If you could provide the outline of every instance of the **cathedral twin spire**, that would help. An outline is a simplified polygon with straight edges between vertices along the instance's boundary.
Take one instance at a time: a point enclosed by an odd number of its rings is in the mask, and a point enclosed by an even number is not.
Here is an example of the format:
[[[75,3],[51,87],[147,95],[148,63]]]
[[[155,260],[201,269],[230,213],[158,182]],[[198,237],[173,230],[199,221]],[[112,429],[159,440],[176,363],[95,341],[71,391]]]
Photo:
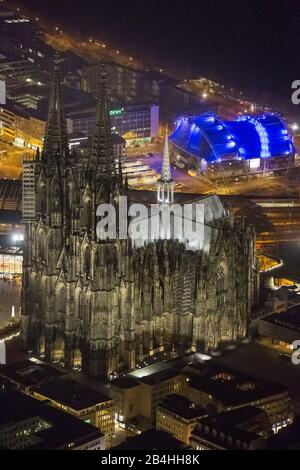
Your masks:
[[[61,75],[59,65],[60,60],[58,54],[55,54],[54,63],[54,68],[52,78],[48,111],[48,118],[47,122],[42,155],[43,160],[52,166],[57,167],[59,171],[67,166],[69,158],[69,146],[66,120],[64,115],[62,97]],[[111,127],[109,110],[106,91],[105,74],[104,69],[100,77],[100,81],[95,130],[91,154],[90,163],[94,165],[98,174],[103,178],[109,178],[116,173],[115,166],[113,148],[111,141]]]
[[[113,148],[111,140],[111,127],[110,116],[107,97],[106,86],[106,76],[103,65],[103,70],[101,71],[100,78],[98,102],[96,117],[96,124],[92,148],[91,158],[91,162],[95,163],[101,176],[109,178],[116,173],[115,166]]]
[[[42,157],[46,160],[48,164],[57,166],[61,168],[66,166],[69,156],[69,146],[68,141],[67,126],[63,110],[62,101],[61,78],[59,63],[59,58],[58,54],[55,54],[54,61],[54,68],[52,78],[48,111],[48,120],[47,120]]]

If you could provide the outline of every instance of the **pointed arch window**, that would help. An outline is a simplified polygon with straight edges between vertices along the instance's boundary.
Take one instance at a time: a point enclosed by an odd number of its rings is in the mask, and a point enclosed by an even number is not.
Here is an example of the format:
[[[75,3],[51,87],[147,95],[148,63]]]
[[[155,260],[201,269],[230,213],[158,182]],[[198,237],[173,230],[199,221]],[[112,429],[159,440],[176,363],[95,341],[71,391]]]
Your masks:
[[[92,201],[90,198],[86,198],[84,201],[83,210],[83,225],[87,230],[87,231],[91,230],[92,226]]]
[[[89,246],[87,246],[84,248],[83,255],[83,272],[87,275],[89,275],[90,271],[91,259],[90,260],[91,254]]]
[[[74,199],[75,193],[74,182],[69,180],[68,187],[69,210],[72,210],[73,206]]]
[[[227,280],[228,270],[227,265],[223,262],[221,263],[220,263],[216,270],[216,282],[217,294],[221,293],[227,290]]]
[[[45,231],[42,229],[44,228],[40,228],[37,233],[37,255],[40,260],[45,261],[47,249],[46,251],[46,240]]]
[[[37,188],[36,206],[37,210],[38,213],[45,214],[46,212],[47,207],[46,200],[46,186],[44,182],[43,181],[38,183]]]
[[[216,286],[217,302],[217,306],[220,307],[224,304],[225,300],[225,297],[227,289],[227,283],[228,269],[226,263],[222,262],[218,265],[218,266],[216,270]]]
[[[57,312],[63,315],[67,314],[66,313],[67,307],[67,291],[65,286],[63,285],[57,290],[56,297],[56,304]]]

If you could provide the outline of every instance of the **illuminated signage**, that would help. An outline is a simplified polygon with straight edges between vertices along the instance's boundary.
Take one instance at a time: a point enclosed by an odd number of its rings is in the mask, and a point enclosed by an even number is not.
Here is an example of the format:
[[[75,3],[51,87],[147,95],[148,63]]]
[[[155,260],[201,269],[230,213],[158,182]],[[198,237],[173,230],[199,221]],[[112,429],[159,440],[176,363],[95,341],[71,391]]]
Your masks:
[[[110,110],[110,116],[121,116],[123,113],[124,112],[124,108],[120,108],[116,109]]]

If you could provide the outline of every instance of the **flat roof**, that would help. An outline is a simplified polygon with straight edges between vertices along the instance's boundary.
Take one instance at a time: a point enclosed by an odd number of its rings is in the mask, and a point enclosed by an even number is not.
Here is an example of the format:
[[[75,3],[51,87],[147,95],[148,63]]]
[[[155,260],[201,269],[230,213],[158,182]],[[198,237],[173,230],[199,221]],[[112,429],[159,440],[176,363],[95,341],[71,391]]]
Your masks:
[[[222,403],[227,406],[238,406],[249,403],[275,395],[287,392],[287,388],[281,384],[274,382],[259,379],[255,377],[241,373],[235,370],[225,367],[211,365],[206,372],[200,375],[192,377],[190,381],[189,386],[210,395]]]
[[[30,387],[34,386],[38,384],[43,380],[64,375],[64,373],[53,367],[40,361],[38,363],[28,360],[27,360],[13,364],[0,366],[0,375],[6,378],[11,380],[16,383],[20,384],[24,387]]]
[[[202,408],[198,406],[194,403],[185,397],[177,394],[173,394],[167,396],[163,402],[159,404],[159,408],[162,408],[167,411],[175,414],[187,420],[193,419],[197,418],[201,416],[207,415],[207,412]]]
[[[111,382],[111,384],[119,388],[123,389],[127,389],[135,387],[139,385],[140,384],[138,380],[131,377],[125,376],[127,377],[121,377],[116,379]]]
[[[300,303],[282,312],[272,314],[260,320],[266,322],[281,326],[287,328],[294,329],[292,330],[300,331]]]
[[[248,405],[243,407],[236,409],[223,412],[219,413],[216,415],[211,416],[211,420],[213,423],[217,423],[228,428],[232,428],[234,426],[241,426],[244,422],[255,418],[256,417],[267,414],[263,410],[254,406]]]
[[[33,118],[38,119],[36,110],[27,108],[17,103],[10,99],[7,99],[6,103],[2,105],[1,106],[2,109],[9,111],[9,112],[21,117],[26,118]]]
[[[164,370],[153,373],[153,374],[138,378],[139,382],[149,385],[155,385],[173,378],[177,376],[182,374],[181,372],[174,368],[170,368]]]
[[[42,383],[35,388],[36,392],[50,399],[60,403],[78,411],[104,402],[111,401],[111,398],[87,386],[70,379],[61,377],[55,380],[52,380],[48,382]]]
[[[20,392],[11,392],[6,394],[1,394],[0,407],[0,427],[4,428],[27,420],[39,418],[44,426],[40,426],[40,430],[31,433],[27,438],[23,447],[27,449],[44,450],[64,449],[69,448],[69,444],[73,443],[77,446],[104,436],[99,429],[71,415],[46,404]]]
[[[112,449],[115,450],[171,450],[182,449],[186,447],[184,444],[176,439],[170,434],[164,431],[159,431],[155,429],[150,429],[136,436],[132,437],[128,437],[124,442],[117,446]]]
[[[232,426],[227,426],[222,423],[220,423],[216,420],[214,416],[210,416],[201,419],[195,428],[192,432],[192,437],[196,436],[206,441],[211,442],[220,447],[227,449],[235,449],[240,448],[237,443],[238,440],[241,444],[245,444],[249,445],[253,440],[262,439],[259,435],[253,432],[242,429]],[[224,415],[231,412],[225,412],[220,414]]]

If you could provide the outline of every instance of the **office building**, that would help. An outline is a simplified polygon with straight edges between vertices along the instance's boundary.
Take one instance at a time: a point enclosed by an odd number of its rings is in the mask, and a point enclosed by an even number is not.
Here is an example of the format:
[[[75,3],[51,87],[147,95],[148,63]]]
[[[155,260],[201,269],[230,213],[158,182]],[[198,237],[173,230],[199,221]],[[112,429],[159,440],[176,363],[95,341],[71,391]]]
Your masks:
[[[29,396],[19,392],[10,393],[1,396],[0,405],[0,445],[2,449],[15,450],[105,450],[104,436],[99,429],[62,411],[54,408]]]
[[[202,408],[196,405],[184,396],[178,395],[168,395],[163,402],[158,405],[156,413],[156,429],[164,431],[169,433],[179,440],[188,445],[191,434],[199,419],[208,413]]]
[[[159,95],[159,86],[157,80],[151,78],[147,72],[139,71],[129,67],[125,67],[119,64],[110,62],[104,62],[106,63],[90,65],[83,67],[82,72],[81,86],[84,91],[97,96],[100,77],[104,67],[110,86],[108,92],[108,100],[113,105],[120,103],[128,104],[137,103],[157,103]]]
[[[203,406],[210,412],[219,413],[228,410],[234,410],[249,405],[257,407],[265,411],[272,425],[273,432],[276,432],[283,427],[288,425],[292,421],[292,416],[289,407],[289,394],[287,388],[280,384],[259,379],[228,368],[212,364],[197,371],[197,365],[193,369],[197,372],[191,376],[187,384],[187,396],[198,405]],[[193,367],[190,367],[190,372]]]
[[[111,386],[111,393],[115,404],[116,418],[120,425],[138,431],[142,427],[148,428],[155,424],[156,412],[157,407],[169,394],[184,394],[185,390],[186,377],[178,370],[172,368],[168,368],[157,372],[140,377],[130,377],[132,376],[121,377],[112,381]]]
[[[281,312],[277,312],[259,319],[258,322],[258,332],[262,339],[269,343],[270,346],[276,348],[283,353],[291,355],[294,349],[293,342],[299,340],[300,326],[300,322],[299,318],[300,314],[300,306],[299,304]]]
[[[200,419],[191,434],[189,441],[190,446],[194,450],[262,450],[267,448],[266,440],[271,431],[271,426],[265,412],[255,407],[247,406],[237,410],[222,412],[216,415],[208,416]]]
[[[47,400],[51,405],[68,413],[100,429],[108,440],[112,435],[115,427],[114,420],[114,408],[112,399],[86,386],[68,378],[63,377],[55,380],[40,383],[33,391],[32,395],[40,400]]]
[[[117,134],[125,139],[127,145],[142,144],[150,143],[153,139],[157,137],[159,128],[159,107],[156,105],[130,105],[110,109],[110,119],[112,132]],[[67,119],[68,129],[71,134],[87,136],[92,136],[95,127],[96,111],[95,109],[85,112],[76,111],[75,113],[67,112]]]
[[[0,376],[4,379],[10,381],[17,389],[26,394],[31,394],[36,386],[42,382],[51,380],[64,375],[64,373],[53,367],[38,360],[24,360],[16,363],[5,365],[0,368]]]

